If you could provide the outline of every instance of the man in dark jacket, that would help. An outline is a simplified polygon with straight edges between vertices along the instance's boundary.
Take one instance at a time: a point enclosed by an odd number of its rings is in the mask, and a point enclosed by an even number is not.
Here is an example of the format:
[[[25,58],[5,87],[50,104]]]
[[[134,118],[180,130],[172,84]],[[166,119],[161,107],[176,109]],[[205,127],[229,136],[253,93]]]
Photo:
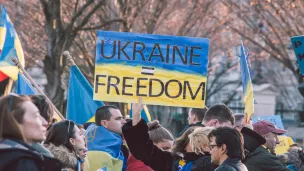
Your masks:
[[[211,131],[208,137],[210,141],[211,157],[211,161],[214,165],[215,164],[220,166],[214,171],[247,171],[246,167],[241,161],[244,157],[243,142],[243,138],[239,131],[235,129],[227,127],[221,127]]]
[[[244,162],[247,167],[249,171],[288,171],[290,170],[285,167],[284,167],[277,157],[269,152],[267,148],[271,148],[273,151],[275,146],[278,142],[277,138],[273,137],[271,138],[265,137],[267,141],[265,141],[264,145],[259,146],[257,149],[250,153],[248,157]],[[275,127],[272,123],[265,121],[259,121],[259,122],[253,125],[254,129],[255,130],[262,135],[264,135],[268,133],[275,132],[275,134],[281,134],[287,132],[284,130],[282,130]],[[272,134],[268,136],[273,136]]]

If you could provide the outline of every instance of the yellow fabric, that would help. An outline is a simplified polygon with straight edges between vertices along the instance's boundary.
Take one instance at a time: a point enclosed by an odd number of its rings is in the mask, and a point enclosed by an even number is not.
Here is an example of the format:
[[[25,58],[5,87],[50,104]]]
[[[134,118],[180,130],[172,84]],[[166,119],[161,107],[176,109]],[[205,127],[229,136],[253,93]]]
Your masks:
[[[6,32],[6,28],[2,27],[0,27],[0,50],[4,49],[3,48],[3,47],[5,40]]]
[[[294,145],[294,142],[291,137],[285,136],[278,136],[280,142],[281,143],[277,145],[275,149],[276,154],[279,154],[277,155],[283,154],[288,152],[288,150],[293,143]]]
[[[95,115],[90,119],[89,120],[88,122],[95,122]]]
[[[246,84],[248,85],[247,86],[246,91],[244,95],[245,112],[245,115],[246,123],[248,123],[250,119],[254,112],[254,103],[253,90],[252,83],[250,82]]]
[[[105,152],[99,151],[88,151],[87,154],[88,167],[89,167],[88,171],[97,171],[95,170],[106,168],[107,170],[108,171],[121,171],[123,166],[123,161],[112,157],[111,155]]]

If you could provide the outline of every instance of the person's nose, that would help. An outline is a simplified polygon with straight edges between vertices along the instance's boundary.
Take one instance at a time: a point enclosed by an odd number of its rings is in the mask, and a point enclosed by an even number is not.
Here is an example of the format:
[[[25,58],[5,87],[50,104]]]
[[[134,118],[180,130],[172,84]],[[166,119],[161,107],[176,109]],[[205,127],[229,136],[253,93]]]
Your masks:
[[[125,124],[126,122],[125,118],[124,120],[123,118],[121,121],[122,124]]]
[[[42,125],[46,128],[48,128],[48,124],[49,125],[47,121],[41,116]]]
[[[280,144],[279,138],[277,136],[276,139],[276,144]]]

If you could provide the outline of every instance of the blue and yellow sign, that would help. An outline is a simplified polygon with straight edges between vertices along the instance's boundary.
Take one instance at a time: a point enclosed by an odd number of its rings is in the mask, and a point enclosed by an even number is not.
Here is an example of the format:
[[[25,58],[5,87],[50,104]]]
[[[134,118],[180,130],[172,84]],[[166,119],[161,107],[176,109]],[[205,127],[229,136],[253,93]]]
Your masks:
[[[149,104],[171,106],[192,107],[201,108],[205,106],[205,101],[207,74],[209,44],[209,40],[204,38],[197,38],[157,35],[128,33],[102,31],[98,31],[97,35],[96,56],[94,87],[94,100],[134,103],[138,101],[138,97],[142,97],[144,103]]]
[[[299,65],[300,70],[302,75],[304,75],[304,36],[294,36],[296,37],[292,37],[291,40],[294,51]]]

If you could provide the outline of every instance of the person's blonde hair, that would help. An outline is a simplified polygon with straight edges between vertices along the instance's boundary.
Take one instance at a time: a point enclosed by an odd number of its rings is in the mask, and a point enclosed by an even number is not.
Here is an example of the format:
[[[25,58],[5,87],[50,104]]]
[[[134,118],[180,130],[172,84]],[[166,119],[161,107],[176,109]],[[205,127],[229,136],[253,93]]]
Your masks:
[[[189,138],[189,142],[192,149],[196,154],[204,154],[203,148],[205,147],[209,147],[209,143],[208,134],[215,128],[209,127],[198,127],[188,136]]]

